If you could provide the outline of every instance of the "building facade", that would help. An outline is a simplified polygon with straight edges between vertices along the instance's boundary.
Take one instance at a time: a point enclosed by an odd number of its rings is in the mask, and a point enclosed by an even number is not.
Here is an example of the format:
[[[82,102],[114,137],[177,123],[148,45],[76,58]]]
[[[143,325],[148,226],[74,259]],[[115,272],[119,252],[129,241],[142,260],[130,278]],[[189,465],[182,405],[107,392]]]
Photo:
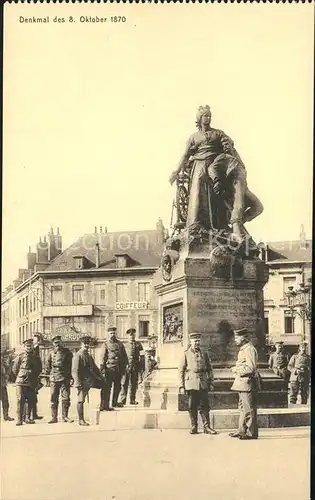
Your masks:
[[[126,329],[134,327],[144,347],[153,345],[159,329],[157,298],[153,285],[153,276],[160,263],[166,232],[160,219],[155,230],[112,233],[95,228],[94,233],[83,235],[63,252],[61,235],[51,229],[47,237],[39,241],[33,254],[29,248],[26,269],[19,269],[18,276],[2,295],[1,313],[1,344],[3,349],[15,348],[37,331],[44,337],[43,357],[47,354],[52,335],[59,332],[64,342],[72,351],[79,348],[81,335],[88,334],[94,338],[94,358],[99,361],[100,349],[104,341],[108,327],[116,325],[118,336],[122,341],[126,340]],[[261,257],[269,266],[269,280],[264,289],[265,328],[267,343],[271,345],[279,339],[294,350],[301,340],[303,332],[303,319],[288,308],[285,294],[292,285],[296,289],[311,276],[311,241],[307,241],[302,230],[299,241],[275,242],[261,246]],[[310,325],[305,323],[306,337],[310,337]]]
[[[286,294],[290,291],[289,287],[293,287],[293,290],[298,290],[301,283],[307,284],[308,280],[312,278],[312,241],[306,240],[303,229],[300,236],[300,240],[290,241],[273,242],[265,245],[263,250],[262,255],[269,268],[269,279],[264,289],[264,299],[265,329],[268,344],[272,345],[277,341],[283,341],[289,351],[294,351],[302,340],[306,340],[310,345],[311,337],[311,326],[309,320],[301,318],[299,306],[293,311],[288,306],[288,301]]]
[[[65,344],[72,350],[78,350],[82,334],[88,334],[94,338],[94,358],[99,361],[100,349],[104,341],[108,327],[116,325],[118,337],[123,341],[127,339],[126,330],[133,326],[144,347],[149,346],[157,334],[157,301],[152,284],[153,275],[159,265],[165,236],[165,230],[160,219],[155,230],[111,233],[95,229],[94,233],[82,236],[63,252],[59,232],[55,236],[52,229],[47,238],[37,244],[37,252],[33,255],[29,249],[28,259],[29,269],[19,271],[19,278],[12,287],[8,287],[2,297],[2,338],[7,340],[8,348],[14,348],[36,332],[41,332],[44,340],[43,356],[46,357],[52,335],[57,333],[61,335]],[[54,248],[50,249],[52,243]]]

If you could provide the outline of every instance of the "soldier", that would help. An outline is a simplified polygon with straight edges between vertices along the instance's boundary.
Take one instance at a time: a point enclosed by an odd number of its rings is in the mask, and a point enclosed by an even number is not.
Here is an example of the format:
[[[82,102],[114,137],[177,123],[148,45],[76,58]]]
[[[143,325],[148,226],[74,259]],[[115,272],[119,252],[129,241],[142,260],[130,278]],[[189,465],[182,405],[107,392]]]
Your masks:
[[[39,375],[41,374],[42,370],[42,363],[40,355],[40,343],[42,339],[42,336],[38,333],[34,333],[33,338],[33,349],[38,359],[39,370]],[[41,382],[38,377],[37,382],[37,384],[35,390],[35,399],[34,406],[32,412],[32,414],[33,420],[42,420],[43,417],[39,416],[37,412],[38,394],[38,392],[43,386]]]
[[[52,418],[48,423],[50,424],[57,423],[58,419],[58,411],[59,395],[61,391],[62,405],[62,421],[66,423],[72,423],[73,421],[68,416],[70,405],[70,390],[72,359],[72,354],[70,350],[62,345],[60,335],[56,335],[52,337],[53,349],[49,354],[46,367],[46,373],[50,376],[51,398],[51,410]]]
[[[5,354],[1,352],[1,390],[0,397],[2,404],[3,419],[6,421],[12,421],[15,419],[11,417],[9,415],[9,403],[7,385],[9,380],[10,374],[10,370],[11,372],[9,361],[5,358]]]
[[[83,336],[81,339],[81,347],[74,357],[72,369],[72,376],[74,380],[74,387],[76,387],[78,391],[77,402],[77,409],[79,420],[79,425],[84,426],[90,426],[84,419],[84,403],[90,389],[92,388],[102,389],[104,386],[104,380],[102,375],[93,358],[89,352],[91,338],[88,336]]]
[[[17,400],[17,420],[16,425],[19,426],[23,424],[23,413],[25,402],[27,403],[26,410],[27,411],[26,416],[25,423],[29,424],[33,424],[36,422],[31,417],[36,400],[36,389],[38,382],[38,378],[41,371],[41,364],[39,364],[38,356],[33,351],[33,339],[28,339],[23,342],[24,347],[24,351],[17,356],[14,361],[12,371],[15,377]]]
[[[121,380],[126,368],[128,364],[128,358],[123,343],[118,340],[116,336],[116,327],[108,328],[108,338],[105,342],[103,352],[101,358],[101,372],[105,379],[105,386],[101,393],[101,398],[100,411],[110,411],[118,405],[118,398],[121,387]],[[109,406],[110,394],[113,385],[112,408]]]
[[[310,376],[310,356],[306,352],[307,344],[306,342],[302,342],[299,347],[298,353],[294,354],[291,358],[288,365],[288,369],[290,373],[290,392],[289,399],[291,404],[296,404],[299,390],[301,394],[301,404],[307,404],[309,388]]]
[[[287,382],[288,382],[288,373],[289,373],[287,369],[287,358],[283,350],[283,344],[285,344],[281,341],[279,341],[275,343],[275,345],[276,351],[270,355],[269,362],[268,361],[269,366],[274,372],[274,373],[282,378]]]
[[[184,353],[179,367],[180,385],[179,390],[180,394],[188,393],[188,408],[191,424],[190,434],[198,434],[198,407],[202,420],[205,434],[218,434],[215,430],[210,427],[208,391],[213,389],[213,374],[211,362],[207,352],[201,352],[200,347],[200,340],[201,334],[197,333],[190,333],[190,345]]]
[[[234,331],[236,345],[240,347],[236,364],[231,370],[235,376],[235,380],[230,390],[239,392],[239,408],[240,412],[239,423],[239,428],[237,432],[229,433],[230,437],[238,438],[242,440],[257,439],[258,435],[257,408],[257,394],[260,389],[260,383],[259,376],[257,372],[257,362],[258,356],[255,348],[248,338],[250,332],[245,328]]]
[[[121,387],[120,400],[117,407],[122,407],[126,404],[128,389],[130,386],[130,405],[137,405],[138,403],[136,400],[136,393],[138,385],[139,374],[141,371],[141,358],[140,354],[143,350],[143,346],[140,342],[135,340],[135,336],[136,330],[133,328],[131,328],[126,331],[127,336],[129,334],[129,341],[125,344],[125,348],[128,360],[128,363],[126,367],[125,372],[122,378]]]

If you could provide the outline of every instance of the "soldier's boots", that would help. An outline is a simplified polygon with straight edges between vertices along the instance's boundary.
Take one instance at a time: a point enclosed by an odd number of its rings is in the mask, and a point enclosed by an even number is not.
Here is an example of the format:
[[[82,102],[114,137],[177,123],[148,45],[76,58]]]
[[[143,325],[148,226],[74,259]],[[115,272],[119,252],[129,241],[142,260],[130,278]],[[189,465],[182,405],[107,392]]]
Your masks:
[[[52,417],[50,421],[48,421],[48,424],[53,424],[58,422],[58,417],[57,419],[58,411],[58,407],[54,406],[52,406],[51,409],[51,413]]]
[[[79,425],[82,426],[89,426],[89,422],[88,424],[84,419],[83,403],[77,403],[77,409],[79,420]]]
[[[204,429],[204,433],[207,434],[216,435],[217,433],[217,431],[216,431],[210,427],[210,424],[209,413],[205,413],[203,412],[202,411],[201,416],[203,423]]]
[[[197,411],[191,410],[190,409],[189,413],[191,424],[190,434],[198,434],[198,420]]]
[[[8,411],[10,409],[6,408],[3,408],[3,417],[4,421],[14,421],[14,418],[10,417]]]
[[[134,400],[135,401],[130,401],[130,405],[138,405],[139,403],[138,402]]]
[[[68,413],[70,405],[68,402],[63,402],[62,405],[62,421],[65,423],[73,423],[74,421],[68,417]]]

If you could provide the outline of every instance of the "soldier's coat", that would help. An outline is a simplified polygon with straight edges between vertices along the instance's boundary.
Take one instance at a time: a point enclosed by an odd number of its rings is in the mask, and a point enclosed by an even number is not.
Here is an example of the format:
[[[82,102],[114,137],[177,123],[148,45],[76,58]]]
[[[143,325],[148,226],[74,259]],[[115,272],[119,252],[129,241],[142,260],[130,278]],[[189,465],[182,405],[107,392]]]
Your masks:
[[[211,362],[208,353],[205,351],[195,350],[190,346],[184,353],[179,366],[180,387],[184,387],[186,391],[193,390],[208,390],[213,381],[213,374]]]

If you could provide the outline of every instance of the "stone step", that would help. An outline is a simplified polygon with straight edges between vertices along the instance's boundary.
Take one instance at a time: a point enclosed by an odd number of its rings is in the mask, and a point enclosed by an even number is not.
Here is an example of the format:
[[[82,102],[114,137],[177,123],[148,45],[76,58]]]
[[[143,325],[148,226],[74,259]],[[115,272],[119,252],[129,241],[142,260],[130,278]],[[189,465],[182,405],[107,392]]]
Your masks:
[[[144,408],[123,408],[118,411],[108,412],[101,412],[99,422],[101,428],[107,430],[134,429],[188,429],[190,424],[188,412],[157,410],[151,410]],[[260,428],[295,427],[309,426],[311,420],[309,407],[293,409],[289,408],[281,409],[258,409],[258,424]],[[238,425],[239,413],[235,410],[214,410],[210,412],[210,425],[215,429],[237,429]],[[96,423],[91,416],[91,424]],[[199,419],[199,427],[202,428],[202,423]]]

